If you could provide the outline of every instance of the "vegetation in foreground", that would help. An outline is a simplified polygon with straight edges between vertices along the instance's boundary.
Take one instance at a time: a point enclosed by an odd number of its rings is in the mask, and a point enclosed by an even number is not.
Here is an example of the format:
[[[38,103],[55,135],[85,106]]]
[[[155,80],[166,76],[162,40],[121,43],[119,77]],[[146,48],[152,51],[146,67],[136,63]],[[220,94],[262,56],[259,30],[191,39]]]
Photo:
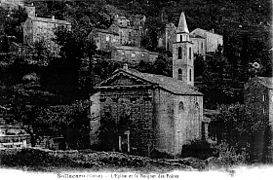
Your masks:
[[[103,171],[107,170],[124,171],[156,172],[166,172],[174,170],[207,170],[211,168],[223,168],[227,169],[235,166],[244,164],[242,156],[230,151],[222,145],[218,157],[212,157],[205,159],[200,159],[192,157],[188,157],[172,159],[160,158],[152,158],[132,155],[116,152],[102,152],[87,150],[83,150],[79,151],[75,150],[65,151],[54,151],[34,148],[18,149],[8,149],[0,151],[0,168],[15,168],[30,171],[50,172],[69,171]]]

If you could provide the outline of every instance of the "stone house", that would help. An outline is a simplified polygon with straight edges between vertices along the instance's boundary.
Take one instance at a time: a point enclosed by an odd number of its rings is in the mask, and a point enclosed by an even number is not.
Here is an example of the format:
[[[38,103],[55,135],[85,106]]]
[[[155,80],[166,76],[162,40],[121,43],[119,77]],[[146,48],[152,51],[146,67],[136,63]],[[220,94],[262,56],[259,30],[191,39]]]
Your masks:
[[[143,30],[141,27],[142,22],[139,22],[139,24],[132,22],[124,16],[120,16],[116,15],[114,22],[109,28],[109,30],[118,34],[119,34],[119,41],[121,45],[128,45],[140,47],[141,37]]]
[[[140,63],[142,61],[149,62],[153,62],[157,59],[158,55],[158,53],[156,52],[152,52],[142,48],[129,46],[119,46],[114,48],[111,54],[111,58],[112,60],[125,62],[131,65],[136,65]]]
[[[100,127],[100,120],[104,117],[107,112],[111,114],[113,119],[117,123],[121,120],[121,116],[125,113],[129,122],[133,122],[118,136],[118,146],[120,151],[125,152],[135,153],[143,155],[149,155],[154,151],[166,152],[171,155],[176,156],[180,155],[184,144],[196,139],[200,139],[202,135],[201,131],[203,118],[203,95],[194,88],[192,50],[191,52],[192,45],[189,41],[189,34],[187,27],[184,12],[178,29],[176,41],[173,45],[173,77],[144,73],[131,69],[125,64],[124,68],[116,70],[113,75],[96,86],[97,92],[90,97],[92,104],[90,108],[91,118],[90,124],[91,128],[90,136],[91,138],[91,145],[95,145],[99,140],[96,133]]]
[[[114,47],[119,46],[120,42],[119,41],[119,34],[111,31],[108,29],[101,29],[95,28],[97,29],[92,30],[88,37],[93,38],[97,47],[97,50],[103,50],[101,51],[111,52],[113,48]]]
[[[197,28],[190,33],[189,41],[193,43],[193,53],[196,54],[200,55],[205,59],[207,53],[211,53],[216,51],[217,50],[219,45],[223,47],[223,36],[215,33],[214,34],[214,30],[209,31],[198,28]],[[163,48],[171,52],[173,51],[172,46],[173,43],[176,42],[176,34],[178,27],[177,27],[172,23],[168,23],[165,27],[165,32],[160,36],[158,42],[159,40],[158,46]],[[180,17],[179,22],[180,23],[182,17]]]
[[[44,40],[48,48],[53,54],[57,56],[59,54],[60,48],[52,39],[55,37],[54,32],[54,30],[58,27],[62,26],[70,30],[71,30],[71,23],[68,22],[64,20],[59,20],[52,16],[52,18],[48,18],[38,17],[35,16],[35,7],[27,7],[28,16],[29,16],[27,20],[23,23],[23,40],[24,44],[31,45],[32,45],[37,41],[39,41]]]
[[[271,160],[271,162],[273,158],[272,139],[270,139],[270,144],[265,144],[266,140],[266,138],[270,137],[268,134],[273,132],[273,78],[271,77],[254,77],[247,82],[244,87],[244,103],[249,107],[254,110],[255,110],[256,115],[257,113],[260,119],[264,119],[266,120],[268,124],[268,128],[263,130],[258,134],[256,136],[254,142],[255,142],[254,153],[255,153],[254,158],[258,161],[262,160],[261,159],[266,157],[266,158]],[[267,148],[269,147],[266,154],[264,154],[265,150],[265,148]]]
[[[195,34],[191,34],[193,35],[190,35],[191,40],[193,44],[193,53],[198,55],[202,56],[205,61],[206,57],[206,52],[205,47],[206,39],[203,37]]]
[[[139,30],[143,30],[146,20],[146,16],[145,15],[137,14],[136,15],[132,15],[129,17],[130,23],[131,21],[131,26],[134,28]]]
[[[172,45],[176,40],[176,29],[177,27],[172,23],[168,23],[167,25],[166,23],[165,30],[164,35],[163,33],[159,39],[159,44],[158,46],[163,48],[167,50],[168,51],[172,52]]]
[[[218,34],[214,33],[214,29],[210,30],[210,31],[199,28],[198,28],[194,30],[189,34],[194,35],[198,35],[204,38],[205,38],[205,49],[206,53],[209,53],[217,51],[218,47],[219,46],[223,46],[223,36]]]

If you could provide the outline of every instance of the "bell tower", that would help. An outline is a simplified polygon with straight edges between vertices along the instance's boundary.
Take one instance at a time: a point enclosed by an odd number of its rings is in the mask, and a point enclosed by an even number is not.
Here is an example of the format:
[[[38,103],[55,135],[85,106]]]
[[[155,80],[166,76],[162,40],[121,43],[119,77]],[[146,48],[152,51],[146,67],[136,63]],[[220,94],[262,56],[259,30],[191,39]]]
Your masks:
[[[173,57],[172,64],[173,78],[180,80],[188,84],[189,85],[194,86],[194,63],[193,50],[192,43],[190,40],[189,33],[184,12],[182,12],[180,16],[179,22],[178,26],[176,30],[176,42],[173,43],[173,51],[172,55]]]

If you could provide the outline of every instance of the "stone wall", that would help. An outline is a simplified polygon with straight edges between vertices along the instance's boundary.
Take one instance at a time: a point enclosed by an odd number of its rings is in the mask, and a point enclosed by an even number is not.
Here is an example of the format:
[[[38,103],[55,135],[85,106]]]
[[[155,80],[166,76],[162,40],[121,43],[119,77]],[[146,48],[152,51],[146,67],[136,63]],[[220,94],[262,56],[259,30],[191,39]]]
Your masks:
[[[90,97],[90,100],[92,104],[90,107],[90,128],[91,126],[90,135],[90,140],[91,146],[96,145],[98,144],[99,140],[96,133],[99,129],[100,125],[100,118],[101,120],[100,111],[100,92],[98,92],[96,93]]]
[[[175,125],[173,120],[174,118],[174,98],[172,94],[166,91],[159,89],[156,92],[156,102],[157,102],[156,106],[156,110],[157,114],[156,117],[156,127],[155,133],[156,143],[155,147],[157,150],[171,154],[174,154],[174,144],[175,146],[174,137],[174,127]]]
[[[72,25],[68,24],[58,23],[54,18],[53,16],[52,19],[42,18],[35,17],[34,19],[30,18],[27,19],[23,26],[23,34],[24,44],[34,45],[33,44],[34,42],[44,40],[48,49],[55,55],[58,55],[60,50],[59,46],[54,42],[51,39],[55,37],[54,32],[55,29],[60,26],[64,26],[70,30]]]
[[[98,32],[94,32],[90,34],[93,38],[96,44],[97,48],[97,50],[108,51],[112,51],[113,47],[115,47],[119,45],[119,37],[120,36],[109,33]]]
[[[156,149],[162,152],[166,152],[172,155],[177,156],[181,154],[183,145],[193,140],[201,138],[201,126],[203,119],[203,96],[175,95],[163,90],[158,90],[156,97],[158,101],[157,106],[157,119],[155,135],[156,141]],[[179,107],[181,102],[183,102],[183,109]],[[199,103],[197,108],[196,103]]]
[[[201,137],[201,129],[203,118],[203,97],[201,96],[181,96],[176,95],[175,97],[174,106],[174,117],[175,127],[174,131],[175,135],[175,154],[180,154],[182,150],[182,146],[188,143],[193,140],[200,139]],[[183,107],[181,107],[182,105],[183,103]]]
[[[218,48],[219,45],[223,46],[223,36],[218,34],[216,34],[213,32],[212,32],[198,28],[196,29],[190,33],[193,34],[199,35],[205,38],[206,42],[205,47],[206,45],[206,52],[215,52]]]
[[[193,44],[193,53],[196,54],[201,55],[204,59],[204,61],[206,56],[205,47],[205,39],[201,38],[199,38],[191,37],[191,40]]]
[[[118,61],[129,62],[127,63],[134,64],[138,65],[141,61],[150,62],[154,62],[157,58],[158,57],[158,53],[152,52],[147,51],[149,50],[141,49],[136,47],[124,46],[123,46],[113,49],[111,56],[111,59]]]
[[[192,44],[188,42],[184,42],[180,43],[174,43],[173,46],[173,59],[172,63],[173,71],[173,75],[172,77],[176,79],[179,79],[179,69],[183,70],[182,71],[182,78],[179,80],[181,80],[185,83],[193,86],[194,84],[194,62],[193,53],[191,50],[191,56],[189,53],[189,48],[192,48]],[[182,49],[182,53],[181,58],[179,58],[178,53],[178,49],[180,46]],[[189,58],[190,56],[191,58],[191,59]],[[191,74],[190,72],[191,70]]]
[[[153,136],[153,126],[154,114],[153,103],[154,105],[153,91],[150,89],[117,89],[109,91],[105,90],[106,91],[101,91],[100,98],[100,110],[101,108],[100,115],[102,119],[106,111],[110,111],[115,121],[117,122],[120,120],[120,116],[125,112],[129,117],[132,122],[132,126],[130,128],[130,148],[132,153],[145,155],[149,155],[152,149],[154,137]]]

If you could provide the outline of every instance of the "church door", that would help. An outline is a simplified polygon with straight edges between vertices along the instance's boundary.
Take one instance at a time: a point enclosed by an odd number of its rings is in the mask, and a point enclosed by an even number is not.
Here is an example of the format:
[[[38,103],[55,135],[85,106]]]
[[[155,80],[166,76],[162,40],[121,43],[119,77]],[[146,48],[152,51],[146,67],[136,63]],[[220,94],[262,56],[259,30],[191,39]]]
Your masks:
[[[119,149],[122,153],[123,152],[129,153],[130,151],[130,131],[125,131],[124,134],[120,135],[119,138]]]

